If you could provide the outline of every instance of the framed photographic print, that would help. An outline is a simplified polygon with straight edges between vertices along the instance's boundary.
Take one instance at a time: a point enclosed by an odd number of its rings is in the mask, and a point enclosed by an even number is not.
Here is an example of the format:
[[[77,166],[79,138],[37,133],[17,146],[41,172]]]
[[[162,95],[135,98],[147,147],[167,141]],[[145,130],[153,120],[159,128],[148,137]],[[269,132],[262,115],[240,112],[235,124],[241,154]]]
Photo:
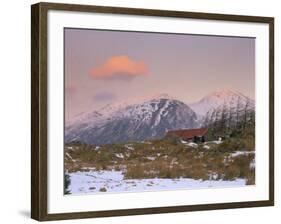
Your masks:
[[[273,206],[274,199],[274,19],[270,17],[245,16],[173,11],[48,3],[39,3],[32,6],[32,199],[32,218],[42,221],[64,219],[131,215],[264,206]]]

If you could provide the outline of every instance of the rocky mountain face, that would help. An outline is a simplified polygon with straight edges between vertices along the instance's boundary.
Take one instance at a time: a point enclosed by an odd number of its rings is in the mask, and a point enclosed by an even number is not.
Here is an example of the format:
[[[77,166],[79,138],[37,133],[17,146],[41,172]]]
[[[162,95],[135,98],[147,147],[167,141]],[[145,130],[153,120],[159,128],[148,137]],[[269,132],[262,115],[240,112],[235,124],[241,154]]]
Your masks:
[[[149,99],[142,99],[138,101],[120,103],[108,105],[100,110],[87,113],[81,115],[72,122],[66,125],[65,134],[65,142],[79,141],[91,144],[100,144],[117,143],[131,141],[141,141],[149,139],[155,139],[164,137],[167,131],[167,130],[195,128],[199,126],[196,113],[186,104],[165,94],[162,94]]]
[[[211,123],[216,119],[226,119],[225,116],[232,116],[233,118],[246,115],[246,111],[254,111],[255,107],[255,101],[237,91],[225,90],[209,94],[197,102],[191,104],[187,104],[166,94],[162,94],[150,97],[144,97],[125,101],[107,105],[99,110],[93,110],[89,112],[80,114],[73,121],[66,124],[65,133],[65,142],[79,141],[90,144],[102,145],[100,144],[118,143],[132,141],[140,141],[152,139],[163,138],[168,130],[197,128],[206,125],[206,122]]]

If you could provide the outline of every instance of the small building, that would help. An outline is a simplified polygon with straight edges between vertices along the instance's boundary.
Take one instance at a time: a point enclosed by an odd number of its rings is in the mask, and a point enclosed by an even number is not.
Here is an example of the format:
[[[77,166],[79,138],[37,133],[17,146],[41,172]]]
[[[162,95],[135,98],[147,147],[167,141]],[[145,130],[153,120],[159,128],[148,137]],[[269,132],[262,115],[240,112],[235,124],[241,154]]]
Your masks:
[[[201,128],[197,129],[187,129],[175,130],[171,130],[166,133],[166,137],[177,137],[185,141],[192,141],[196,143],[197,142],[204,142],[206,141],[206,137],[208,130],[207,128]]]

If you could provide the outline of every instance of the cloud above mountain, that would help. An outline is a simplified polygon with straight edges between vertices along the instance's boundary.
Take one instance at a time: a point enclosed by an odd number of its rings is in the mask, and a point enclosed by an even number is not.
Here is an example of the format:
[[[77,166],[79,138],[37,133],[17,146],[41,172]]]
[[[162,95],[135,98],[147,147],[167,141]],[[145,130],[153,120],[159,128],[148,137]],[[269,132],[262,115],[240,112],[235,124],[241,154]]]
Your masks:
[[[90,73],[93,78],[98,79],[108,79],[106,80],[115,79],[126,80],[128,81],[140,76],[143,76],[148,74],[148,66],[142,61],[137,61],[132,59],[125,55],[120,55],[118,56],[114,56],[107,59],[105,63],[92,69]]]

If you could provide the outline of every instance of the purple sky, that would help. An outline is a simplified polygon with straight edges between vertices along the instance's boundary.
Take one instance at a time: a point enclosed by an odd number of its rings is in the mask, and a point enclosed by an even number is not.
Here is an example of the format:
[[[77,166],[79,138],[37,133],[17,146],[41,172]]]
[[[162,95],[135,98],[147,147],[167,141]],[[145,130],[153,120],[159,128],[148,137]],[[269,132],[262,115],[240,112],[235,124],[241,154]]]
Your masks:
[[[185,102],[193,102],[213,91],[228,89],[237,90],[254,99],[255,89],[255,39],[251,38],[226,37],[149,33],[72,29],[65,29],[65,112],[66,121],[71,120],[75,115],[90,109],[98,109],[106,104],[129,98],[153,94],[166,93]]]

